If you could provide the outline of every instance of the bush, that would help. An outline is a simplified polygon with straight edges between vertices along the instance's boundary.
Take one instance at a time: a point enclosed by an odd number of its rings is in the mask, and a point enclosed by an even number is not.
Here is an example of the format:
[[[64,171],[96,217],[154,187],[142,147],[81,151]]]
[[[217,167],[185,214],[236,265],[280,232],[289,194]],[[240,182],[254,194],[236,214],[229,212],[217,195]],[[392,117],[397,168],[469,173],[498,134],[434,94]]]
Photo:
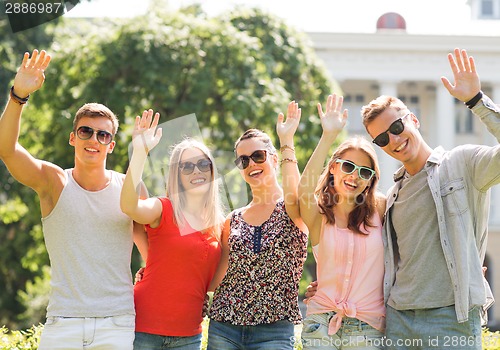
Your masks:
[[[483,328],[482,335],[482,346],[483,350],[499,350],[500,348],[500,335],[499,331],[494,332],[490,332],[487,328]]]
[[[30,328],[26,330],[21,330],[9,331],[5,326],[0,329],[0,350],[20,350],[25,349],[34,350],[38,349],[38,345],[43,325],[39,324],[41,325],[35,326],[35,325]]]

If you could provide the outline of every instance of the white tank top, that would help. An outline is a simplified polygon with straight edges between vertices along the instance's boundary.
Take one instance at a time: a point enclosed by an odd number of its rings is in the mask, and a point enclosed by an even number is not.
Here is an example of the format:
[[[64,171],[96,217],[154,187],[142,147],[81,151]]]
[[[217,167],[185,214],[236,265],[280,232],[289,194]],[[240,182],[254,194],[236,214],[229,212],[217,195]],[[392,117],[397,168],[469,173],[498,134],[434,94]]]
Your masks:
[[[51,213],[42,220],[45,241],[51,264],[51,292],[46,316],[81,317],[102,317],[129,314],[134,315],[133,287],[130,264],[133,244],[132,231],[132,220],[120,210],[120,195],[125,175],[112,171],[110,184],[102,190],[93,192],[83,189],[73,178],[71,169],[66,169],[67,182],[62,191],[59,199]]]

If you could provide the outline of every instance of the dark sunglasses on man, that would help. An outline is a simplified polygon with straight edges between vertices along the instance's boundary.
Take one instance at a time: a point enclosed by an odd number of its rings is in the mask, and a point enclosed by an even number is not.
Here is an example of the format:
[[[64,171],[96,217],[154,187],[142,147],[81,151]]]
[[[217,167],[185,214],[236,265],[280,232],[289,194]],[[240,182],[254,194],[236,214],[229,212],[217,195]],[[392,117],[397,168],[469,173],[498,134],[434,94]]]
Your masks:
[[[402,133],[404,130],[404,126],[403,119],[410,115],[412,113],[409,113],[394,121],[385,132],[383,132],[376,137],[371,141],[380,147],[384,147],[388,145],[390,141],[390,139],[389,132],[394,135],[398,135]]]
[[[78,137],[82,140],[87,140],[91,138],[94,134],[97,134],[97,141],[102,144],[106,145],[110,144],[113,139],[113,135],[110,133],[104,130],[97,130],[92,128],[88,126],[81,126],[77,129],[76,133]]]
[[[183,162],[179,164],[179,166],[180,170],[183,175],[189,175],[193,173],[195,167],[196,167],[202,172],[207,172],[211,170],[212,166],[212,162],[208,159],[200,159],[195,163],[194,163],[190,161]]]
[[[260,164],[265,162],[267,158],[267,151],[265,150],[255,150],[250,156],[244,155],[242,155],[235,159],[234,164],[240,169],[245,169],[249,166],[250,160],[251,158],[255,163]]]

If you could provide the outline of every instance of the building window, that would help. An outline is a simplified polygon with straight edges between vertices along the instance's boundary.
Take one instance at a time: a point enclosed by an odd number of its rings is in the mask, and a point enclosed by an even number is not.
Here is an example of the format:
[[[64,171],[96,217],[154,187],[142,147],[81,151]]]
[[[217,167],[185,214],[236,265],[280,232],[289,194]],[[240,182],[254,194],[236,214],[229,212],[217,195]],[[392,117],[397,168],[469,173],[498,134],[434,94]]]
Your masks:
[[[348,132],[351,134],[362,134],[366,131],[362,123],[362,119],[360,116],[360,111],[362,107],[366,104],[366,100],[365,95],[361,94],[346,94],[344,97],[344,104],[343,108],[349,109],[349,116],[347,126]]]
[[[500,0],[479,0],[478,2],[479,12],[478,10],[479,16],[478,14],[479,19],[500,19]]]
[[[463,108],[463,103],[455,98],[455,103],[456,107],[455,109],[456,113],[455,120],[455,130],[456,134],[474,134],[474,116],[472,112],[467,108]]]
[[[493,17],[494,13],[494,9],[493,0],[482,0],[481,3],[481,16],[484,17]]]
[[[405,95],[401,95],[397,97],[408,107],[409,111],[410,111],[419,118],[421,125],[425,122],[421,117],[420,112],[420,101],[419,96],[415,95],[411,95],[407,96]]]
[[[359,94],[355,96],[355,100],[357,104],[358,103],[364,104],[365,99],[364,96],[364,95]]]

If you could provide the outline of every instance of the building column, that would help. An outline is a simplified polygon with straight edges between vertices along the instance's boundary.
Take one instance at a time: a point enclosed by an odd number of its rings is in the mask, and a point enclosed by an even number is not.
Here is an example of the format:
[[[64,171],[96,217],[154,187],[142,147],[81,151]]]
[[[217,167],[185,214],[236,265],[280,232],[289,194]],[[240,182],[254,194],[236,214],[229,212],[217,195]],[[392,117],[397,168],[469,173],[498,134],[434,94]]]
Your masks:
[[[500,104],[500,85],[499,83],[492,85],[492,94],[490,97],[496,105]],[[487,140],[485,140],[486,144],[490,145],[494,145],[498,144],[498,142],[496,138],[488,132],[487,135]]]
[[[376,145],[374,145],[379,160],[379,164],[381,173],[381,177],[379,183],[379,190],[384,193],[394,184],[393,177],[394,172],[402,165],[400,162],[389,156],[379,147]],[[393,81],[380,81],[378,83],[380,87],[379,91],[380,95],[387,95],[396,97],[398,96],[397,87],[397,82]]]
[[[495,227],[500,228],[500,186],[492,186],[491,196],[490,215],[490,224]],[[494,84],[492,87],[492,95],[488,97],[490,97],[495,104],[500,104],[500,84]],[[487,145],[497,145],[499,142],[494,136],[487,132],[487,140],[485,140]]]
[[[448,91],[441,82],[439,83],[436,90],[436,117],[434,121],[435,130],[437,130],[437,144],[442,146],[446,150],[452,149],[455,145],[455,108],[454,97],[450,95]]]
[[[493,91],[492,96],[489,97],[497,104],[500,104],[500,84],[494,84],[492,88]]]

